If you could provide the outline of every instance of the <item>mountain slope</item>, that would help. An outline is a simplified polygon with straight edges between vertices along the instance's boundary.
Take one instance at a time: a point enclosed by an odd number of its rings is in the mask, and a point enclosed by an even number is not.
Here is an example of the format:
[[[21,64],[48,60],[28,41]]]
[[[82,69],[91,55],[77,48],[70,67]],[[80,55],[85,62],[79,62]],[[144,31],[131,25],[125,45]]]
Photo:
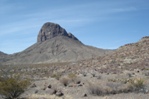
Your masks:
[[[8,55],[0,51],[0,62],[4,61],[3,58],[4,60],[7,56]]]
[[[73,34],[69,33],[59,25],[54,23],[48,22],[44,24],[40,30],[37,39],[37,43],[36,43],[30,47],[23,51],[19,53],[12,55],[12,58],[6,63],[17,63],[21,64],[36,63],[43,63],[60,62],[68,62],[81,60],[88,59],[94,57],[103,56],[106,54],[111,52],[111,50],[106,50],[84,45],[83,43],[76,38]]]
[[[130,44],[127,44],[117,49],[117,50],[110,54],[98,59],[98,62],[96,62],[96,65],[98,65],[98,67],[96,67],[102,71],[104,70],[105,71],[112,71],[114,72],[124,70],[132,70],[137,68],[142,69],[149,69],[149,37],[147,36],[148,37],[144,37],[138,42]]]

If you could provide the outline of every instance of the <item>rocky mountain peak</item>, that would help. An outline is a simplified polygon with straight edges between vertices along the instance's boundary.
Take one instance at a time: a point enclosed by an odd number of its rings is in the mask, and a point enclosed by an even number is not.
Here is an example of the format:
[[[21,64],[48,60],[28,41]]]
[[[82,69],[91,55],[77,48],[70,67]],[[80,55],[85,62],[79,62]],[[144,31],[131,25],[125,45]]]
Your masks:
[[[56,37],[57,36],[65,36],[71,38],[75,40],[79,40],[72,34],[71,33],[67,33],[67,31],[58,24],[50,22],[48,22],[44,24],[40,30],[38,35],[37,42],[41,42],[40,43],[52,38]]]
[[[65,29],[64,29],[59,25],[54,23],[48,22],[44,24],[40,30],[38,35],[37,42],[42,42],[48,40],[46,39],[50,39],[57,36],[62,35],[60,36],[64,35],[62,36],[68,36],[68,35]]]

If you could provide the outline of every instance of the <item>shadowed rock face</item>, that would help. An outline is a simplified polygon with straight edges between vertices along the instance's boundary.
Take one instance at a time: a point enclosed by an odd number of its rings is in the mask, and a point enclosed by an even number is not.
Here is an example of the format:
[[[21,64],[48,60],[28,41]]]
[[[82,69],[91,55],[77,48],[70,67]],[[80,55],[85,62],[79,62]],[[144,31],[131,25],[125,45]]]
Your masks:
[[[71,38],[75,40],[78,40],[75,36],[70,33],[67,33],[67,31],[59,25],[54,23],[48,22],[44,24],[40,30],[38,35],[37,42],[40,43],[45,41],[49,39],[51,39],[57,36],[65,36]]]

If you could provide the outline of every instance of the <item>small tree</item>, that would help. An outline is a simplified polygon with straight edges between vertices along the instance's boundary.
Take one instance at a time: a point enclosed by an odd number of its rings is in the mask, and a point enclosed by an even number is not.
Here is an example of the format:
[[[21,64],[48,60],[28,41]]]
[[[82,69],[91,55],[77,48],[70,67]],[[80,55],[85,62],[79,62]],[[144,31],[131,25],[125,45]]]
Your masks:
[[[23,93],[30,83],[29,80],[21,80],[20,77],[16,76],[12,77],[5,78],[1,77],[0,84],[0,94],[1,94],[3,98],[8,99],[13,99],[18,97]]]

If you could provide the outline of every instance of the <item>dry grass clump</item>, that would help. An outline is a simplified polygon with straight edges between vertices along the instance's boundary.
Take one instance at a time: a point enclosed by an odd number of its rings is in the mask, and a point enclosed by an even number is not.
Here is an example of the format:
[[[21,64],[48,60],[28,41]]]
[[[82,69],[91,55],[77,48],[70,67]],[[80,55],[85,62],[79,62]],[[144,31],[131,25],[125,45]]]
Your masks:
[[[126,84],[118,82],[109,82],[105,85],[107,86],[104,86],[98,83],[89,83],[88,88],[88,92],[93,95],[99,96],[113,94],[125,93],[134,92],[140,92],[140,90],[144,90],[144,85],[145,87],[144,80],[145,79],[139,78],[135,78],[128,80],[128,82]]]
[[[62,74],[63,73],[53,73],[54,74],[50,77],[57,79],[58,80],[61,78]]]
[[[68,84],[70,83],[70,78],[66,77],[62,77],[61,79],[60,77],[60,81],[65,87],[69,85]]]
[[[114,94],[127,93],[132,92],[132,88],[127,85],[127,84],[113,83],[110,82],[107,86],[109,87],[106,89],[105,89],[108,95],[109,94]]]
[[[124,93],[128,91],[126,91],[127,87],[125,88],[120,88],[120,84],[114,83],[109,83],[105,86],[104,87],[100,84],[96,83],[93,84],[92,82],[90,85],[89,83],[88,90],[88,91],[91,95],[100,96],[112,94]]]
[[[76,74],[71,73],[66,76],[64,76],[60,78],[60,82],[65,86],[68,86],[70,82],[71,83],[77,83],[78,81]]]
[[[96,83],[97,84],[93,83],[89,83],[89,85],[87,87],[89,93],[93,95],[98,96],[105,94],[104,90],[100,84]]]
[[[72,73],[68,74],[68,77],[72,79],[74,79],[78,76],[75,75],[77,74]]]

